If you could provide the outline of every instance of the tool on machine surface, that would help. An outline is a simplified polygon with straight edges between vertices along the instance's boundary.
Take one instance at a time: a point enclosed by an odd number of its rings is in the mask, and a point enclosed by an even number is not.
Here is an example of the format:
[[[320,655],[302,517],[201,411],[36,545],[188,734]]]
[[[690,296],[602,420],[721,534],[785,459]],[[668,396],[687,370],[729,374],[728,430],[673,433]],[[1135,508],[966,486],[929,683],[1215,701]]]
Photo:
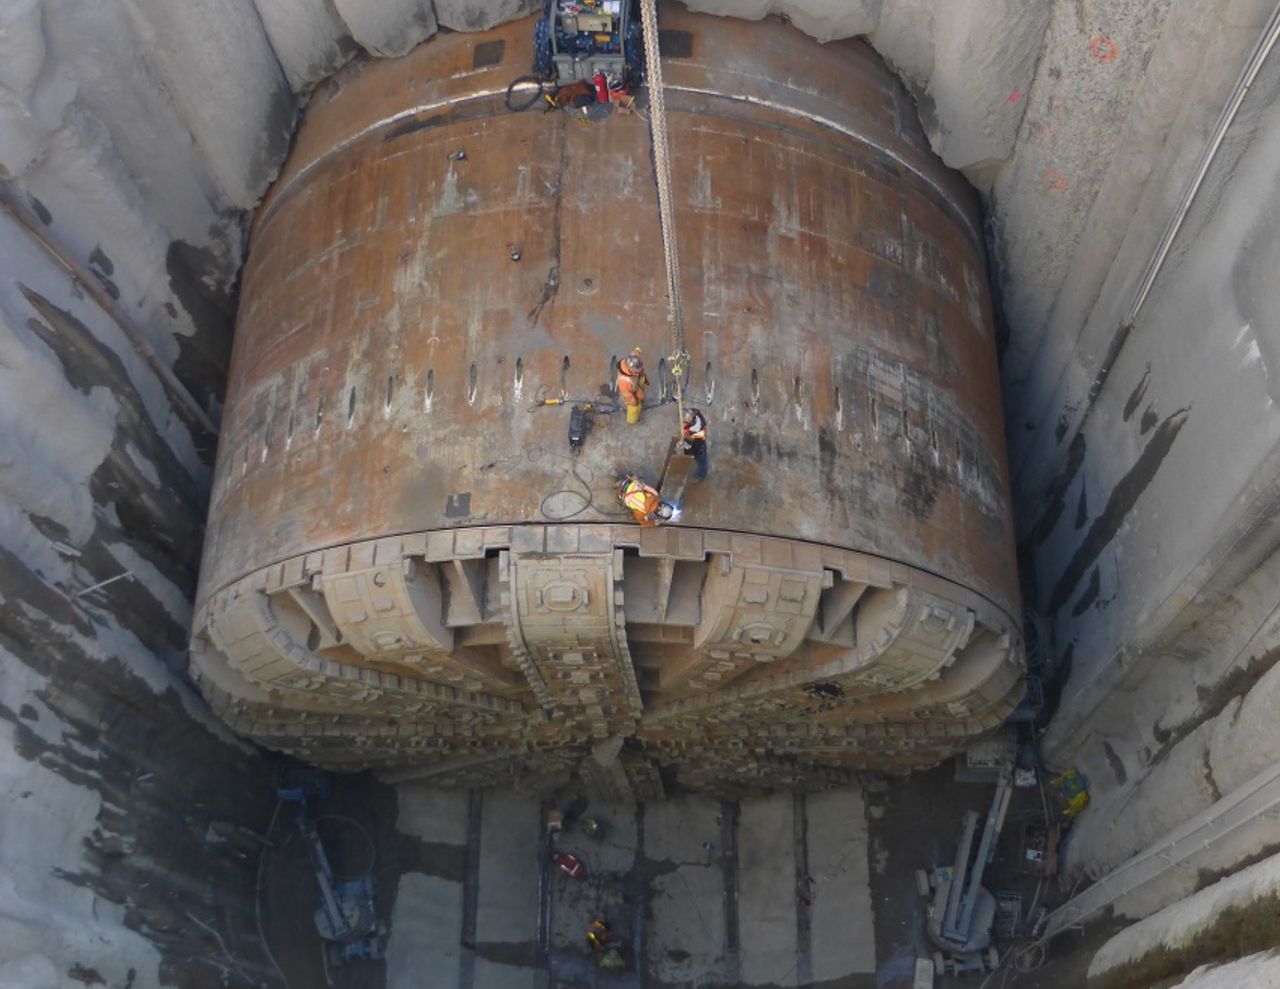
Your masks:
[[[982,886],[983,875],[994,854],[996,840],[1002,829],[1012,790],[1011,780],[1007,772],[999,781],[988,810],[976,854],[971,854],[979,820],[978,812],[970,811],[965,814],[954,866],[938,866],[930,870],[917,870],[916,881],[922,895],[934,894],[928,910],[927,936],[941,950],[933,956],[938,973],[992,970],[999,964],[999,954],[992,945],[992,929],[997,910],[996,898]]]
[[[318,935],[325,941],[325,958],[328,964],[336,966],[360,959],[376,960],[382,958],[385,950],[386,927],[378,920],[373,899],[372,865],[358,878],[346,880],[336,878],[318,831],[314,806],[332,797],[332,776],[322,771],[305,767],[287,767],[281,775],[277,791],[280,801],[296,806],[295,824],[308,854],[320,891],[320,903],[313,916]]]
[[[534,402],[532,409],[566,405],[570,406],[570,416],[568,428],[568,439],[571,452],[579,453],[591,429],[594,415],[611,415],[619,411],[619,405],[587,399],[574,399],[561,396],[541,399]]]

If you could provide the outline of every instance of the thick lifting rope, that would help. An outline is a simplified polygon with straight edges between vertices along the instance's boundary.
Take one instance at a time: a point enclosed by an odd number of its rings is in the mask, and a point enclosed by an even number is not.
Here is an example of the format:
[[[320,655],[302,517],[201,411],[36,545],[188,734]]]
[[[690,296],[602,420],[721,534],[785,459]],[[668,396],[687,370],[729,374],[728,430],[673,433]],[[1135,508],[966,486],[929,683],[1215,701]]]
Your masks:
[[[649,121],[659,206],[659,214],[667,284],[668,316],[675,334],[675,349],[669,359],[678,413],[677,438],[681,437],[684,413],[683,382],[690,363],[690,356],[686,348],[684,321],[679,286],[679,261],[672,203],[669,149],[667,138],[664,97],[655,0],[640,0],[646,71],[646,82],[649,93]]]

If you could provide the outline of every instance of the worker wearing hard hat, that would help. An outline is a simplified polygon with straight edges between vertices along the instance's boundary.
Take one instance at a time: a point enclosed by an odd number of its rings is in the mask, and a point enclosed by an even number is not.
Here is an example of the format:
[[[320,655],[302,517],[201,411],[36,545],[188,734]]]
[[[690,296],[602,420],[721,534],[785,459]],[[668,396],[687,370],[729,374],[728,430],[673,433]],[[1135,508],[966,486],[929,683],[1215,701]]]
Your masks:
[[[609,924],[601,919],[595,919],[587,929],[586,938],[591,949],[595,951],[604,951],[614,939]]]
[[[626,421],[630,424],[637,423],[640,419],[643,408],[645,389],[649,383],[644,367],[640,349],[636,348],[620,360],[618,365],[617,388],[619,400],[626,410]]]
[[[690,408],[683,414],[682,427],[683,449],[685,454],[693,456],[697,467],[696,476],[699,481],[706,478],[709,468],[707,449],[707,420],[699,408]]]
[[[661,501],[658,491],[634,475],[628,475],[619,483],[618,494],[621,501],[632,513],[636,521],[642,526],[651,527],[657,526],[659,522],[669,520],[673,514],[670,506]]]

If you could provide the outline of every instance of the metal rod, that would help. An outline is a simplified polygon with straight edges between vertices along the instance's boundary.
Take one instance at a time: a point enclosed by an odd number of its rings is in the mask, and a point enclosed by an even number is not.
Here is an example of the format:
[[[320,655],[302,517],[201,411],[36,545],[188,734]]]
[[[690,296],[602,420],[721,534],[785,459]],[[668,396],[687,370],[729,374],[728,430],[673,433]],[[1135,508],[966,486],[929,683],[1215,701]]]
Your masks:
[[[1195,171],[1185,187],[1178,204],[1145,268],[1133,300],[1115,332],[1089,386],[1084,412],[1071,431],[1071,440],[1087,420],[1133,330],[1135,321],[1147,299],[1222,143],[1255,79],[1280,36],[1280,4],[1278,4],[1235,85],[1230,98],[1222,110],[1212,135],[1201,155]],[[1064,447],[1069,444],[1069,438],[1060,441]]]
[[[966,941],[971,937],[971,924],[982,881],[994,841],[1001,829],[1011,790],[1011,784],[1008,776],[1002,776],[992,800],[968,885],[964,897],[957,929],[963,933]]]
[[[72,597],[79,598],[113,583],[120,580],[134,577],[133,572],[127,570],[122,573],[75,592]]]
[[[332,870],[314,823],[307,819],[304,810],[299,813],[299,828],[307,848],[321,893],[323,908],[329,920],[331,939],[342,941],[353,929],[344,914],[336,894]]]
[[[114,299],[110,296],[97,278],[52,238],[45,226],[24,203],[10,182],[0,182],[0,208],[9,213],[32,238],[97,304],[118,326],[134,349],[152,369],[175,400],[211,435],[218,435],[218,427],[198,402],[156,352]]]
[[[956,917],[960,907],[961,896],[968,867],[969,857],[978,819],[977,813],[971,811],[965,814],[962,833],[952,874],[941,931],[944,938],[953,941],[957,936]]]
[[[1149,262],[1139,289],[1122,324],[1132,324],[1146,300],[1157,276],[1212,164],[1230,126],[1233,122],[1259,71],[1280,37],[1280,4],[1278,4],[1234,88],[1232,94],[1220,116],[1211,139],[1202,155],[1196,170],[1186,187],[1179,205],[1167,226],[1156,251]]]

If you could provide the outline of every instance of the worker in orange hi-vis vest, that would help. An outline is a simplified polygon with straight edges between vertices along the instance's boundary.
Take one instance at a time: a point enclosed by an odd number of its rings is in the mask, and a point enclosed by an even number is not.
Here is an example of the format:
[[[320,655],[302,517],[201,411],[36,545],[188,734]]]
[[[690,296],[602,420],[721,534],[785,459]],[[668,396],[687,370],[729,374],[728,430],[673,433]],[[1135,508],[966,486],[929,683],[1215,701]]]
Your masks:
[[[643,408],[645,389],[649,383],[639,348],[635,348],[629,355],[621,359],[618,366],[617,387],[620,402],[626,408],[626,419],[629,424],[637,423],[640,419]]]
[[[635,519],[642,526],[653,527],[672,518],[672,508],[661,500],[658,491],[634,475],[629,475],[619,483],[618,494],[624,505],[632,512]]]

